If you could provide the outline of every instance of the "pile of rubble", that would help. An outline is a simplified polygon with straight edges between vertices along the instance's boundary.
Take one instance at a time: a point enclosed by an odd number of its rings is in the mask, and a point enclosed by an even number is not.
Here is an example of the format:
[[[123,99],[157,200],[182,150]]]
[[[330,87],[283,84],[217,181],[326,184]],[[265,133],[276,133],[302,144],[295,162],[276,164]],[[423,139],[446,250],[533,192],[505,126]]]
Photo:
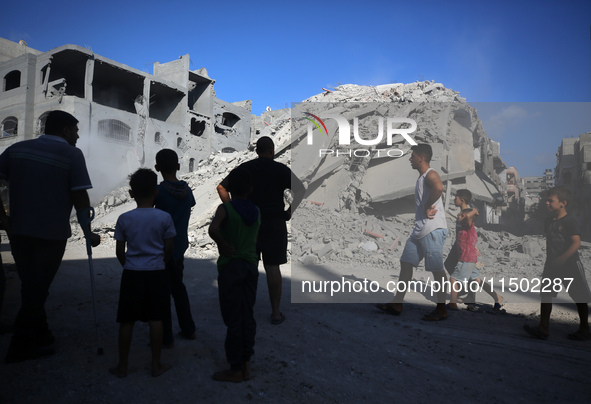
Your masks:
[[[411,184],[409,189],[381,183],[382,194],[377,195],[371,185],[372,168],[368,164],[364,170],[352,170],[345,160],[317,177],[303,178],[310,188],[307,196],[290,223],[289,254],[295,259],[305,264],[337,263],[368,266],[378,269],[391,269],[397,265],[404,244],[412,229],[414,221],[413,209],[375,209],[376,201],[389,202],[408,199],[414,192],[415,173],[409,166],[407,159],[399,159],[398,165],[408,167],[405,180]],[[458,183],[458,187],[470,187],[468,179],[480,168],[494,174],[494,167],[487,167],[484,157],[480,160],[474,150],[479,148],[482,155],[490,155],[490,147],[495,145],[486,135],[474,109],[468,106],[458,93],[433,82],[418,82],[409,84],[392,84],[374,87],[344,85],[331,92],[327,91],[309,98],[305,102],[386,102],[412,106],[408,113],[420,121],[421,130],[417,132],[416,139],[434,144],[448,143],[442,150],[455,158],[469,151],[468,162],[461,159],[454,164],[442,164],[445,159],[438,155],[438,167],[447,186]],[[206,231],[219,202],[216,187],[232,168],[257,156],[252,150],[230,153],[215,153],[199,163],[196,171],[182,176],[193,190],[197,204],[193,209],[189,227],[190,246],[186,255],[193,258],[212,259],[217,257],[217,249]],[[540,271],[544,258],[544,239],[540,236],[518,237],[508,231],[495,231],[479,228],[480,268],[485,267],[489,276],[529,276]],[[117,216],[136,207],[128,192],[128,187],[122,187],[110,193],[97,204],[93,228],[100,233],[107,248],[114,244],[113,235]],[[278,161],[292,167],[291,147],[294,141],[289,113],[267,127],[260,135],[269,135],[275,139]],[[330,204],[321,191],[335,186],[345,199],[366,195],[366,203]],[[451,102],[462,104],[460,109],[440,121],[441,106],[432,102]],[[71,242],[83,243],[83,236],[78,225],[73,225],[74,235]],[[492,195],[475,190],[476,198],[490,202],[486,197]],[[453,230],[455,212],[448,212],[448,225]],[[432,115],[416,113],[421,109],[432,108]],[[446,249],[450,249],[454,236],[451,230]],[[349,187],[352,183],[362,192],[356,192]],[[591,255],[588,247],[582,254]]]

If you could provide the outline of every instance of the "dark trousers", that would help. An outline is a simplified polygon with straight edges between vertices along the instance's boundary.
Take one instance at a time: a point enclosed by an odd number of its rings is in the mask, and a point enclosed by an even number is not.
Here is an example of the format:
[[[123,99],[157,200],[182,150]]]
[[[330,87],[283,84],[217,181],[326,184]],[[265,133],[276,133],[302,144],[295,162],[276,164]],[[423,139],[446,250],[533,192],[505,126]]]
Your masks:
[[[220,305],[223,320],[227,328],[225,343],[225,348],[227,360],[233,368],[238,368],[242,362],[249,361],[254,352],[256,325],[254,318],[254,306],[256,299],[258,277],[259,275],[257,265],[240,259],[234,259],[219,269],[218,278],[218,286]]]
[[[65,249],[67,240],[50,240],[18,235],[11,235],[11,248],[21,283],[21,307],[15,320],[13,342],[26,344],[34,342],[35,338],[42,336],[49,331],[45,309],[45,304],[50,286],[60,266]]]
[[[6,278],[4,269],[1,256],[0,254],[0,314],[2,313],[2,309],[4,298],[6,287]]]
[[[180,328],[182,332],[185,336],[189,336],[195,332],[196,328],[195,324],[193,320],[188,295],[183,281],[184,261],[184,257],[177,260],[171,260],[167,267],[167,270],[170,276],[170,285],[171,293],[174,303]],[[165,345],[171,344],[174,341],[172,329],[172,316],[170,310],[168,316],[164,319],[163,324],[164,331],[163,340]]]

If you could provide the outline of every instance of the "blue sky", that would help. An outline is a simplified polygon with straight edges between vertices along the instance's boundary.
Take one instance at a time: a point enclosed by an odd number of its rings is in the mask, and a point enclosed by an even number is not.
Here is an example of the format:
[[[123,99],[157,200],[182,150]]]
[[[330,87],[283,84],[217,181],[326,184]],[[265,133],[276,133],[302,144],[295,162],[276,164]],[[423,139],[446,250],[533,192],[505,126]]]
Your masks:
[[[400,2],[396,1],[311,1],[289,2],[267,1],[220,1],[202,5],[194,1],[105,1],[98,2],[63,1],[43,2],[13,2],[3,5],[0,36],[15,41],[24,39],[30,47],[44,51],[66,44],[89,47],[97,54],[151,73],[154,61],[167,62],[187,53],[191,55],[192,69],[206,67],[213,80],[218,97],[227,101],[253,100],[253,113],[259,114],[267,107],[282,108],[321,92],[321,88],[345,84],[374,85],[396,82],[409,83],[420,79],[434,80],[460,93],[469,102],[591,102],[591,1],[499,1],[493,2],[449,1]],[[535,130],[529,126],[535,113],[528,109],[529,114],[513,114],[501,128],[484,126],[490,137],[501,142],[502,156],[507,164],[516,166],[522,175],[541,175],[544,168],[554,168],[556,150],[562,138],[576,136],[591,129],[588,122],[578,126],[543,125]],[[588,103],[578,110],[591,111]]]

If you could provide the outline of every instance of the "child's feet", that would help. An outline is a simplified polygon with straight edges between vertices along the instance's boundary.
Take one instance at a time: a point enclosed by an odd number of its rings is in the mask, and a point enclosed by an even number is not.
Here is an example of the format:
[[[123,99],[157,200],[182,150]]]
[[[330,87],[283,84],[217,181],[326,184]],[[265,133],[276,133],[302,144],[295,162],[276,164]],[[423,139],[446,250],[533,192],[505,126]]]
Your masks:
[[[570,334],[568,334],[568,339],[576,341],[586,341],[591,339],[591,334],[588,329],[585,331],[580,329],[575,332]]]
[[[169,364],[161,364],[158,366],[153,366],[152,369],[152,375],[153,377],[157,377],[161,375],[170,369],[171,369],[172,366]]]
[[[238,383],[242,382],[244,379],[242,368],[241,370],[234,371],[230,369],[227,370],[221,371],[220,371],[213,374],[213,379],[217,381],[222,381]]]
[[[457,303],[451,303],[451,302],[446,306],[448,310],[455,311],[459,310]]]
[[[242,372],[243,380],[246,381],[250,380],[250,368],[249,363],[250,362],[246,361],[242,363]]]
[[[549,336],[549,334],[545,333],[538,327],[532,327],[527,324],[524,324],[523,329],[530,335],[535,338],[543,340],[547,340]]]
[[[127,376],[127,365],[123,365],[119,364],[115,367],[109,368],[109,372],[119,378],[122,378]]]
[[[196,338],[196,333],[195,331],[191,333],[186,333],[182,331],[179,331],[178,335],[186,339],[191,340],[195,340]]]

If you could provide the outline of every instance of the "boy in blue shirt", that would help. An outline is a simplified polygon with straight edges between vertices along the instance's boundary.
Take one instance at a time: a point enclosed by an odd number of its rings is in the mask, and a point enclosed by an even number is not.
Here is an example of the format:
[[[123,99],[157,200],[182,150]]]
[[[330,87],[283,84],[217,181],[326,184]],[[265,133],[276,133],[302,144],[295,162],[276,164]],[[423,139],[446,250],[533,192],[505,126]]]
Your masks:
[[[213,375],[214,380],[220,381],[239,382],[250,379],[249,361],[254,352],[256,328],[253,310],[256,298],[258,277],[258,255],[256,247],[257,237],[260,226],[260,212],[256,205],[247,199],[248,195],[252,190],[252,179],[248,171],[239,168],[232,170],[228,178],[228,189],[231,195],[231,201],[219,205],[209,228],[209,234],[218,246],[220,256],[217,262],[218,270],[218,290],[222,317],[227,328],[225,343],[226,358],[230,365],[230,369],[218,372]]]
[[[192,207],[196,204],[192,190],[185,181],[179,181],[175,175],[180,168],[176,152],[170,149],[161,149],[156,156],[156,171],[161,173],[163,180],[158,186],[158,194],[155,201],[155,207],[169,213],[172,217],[176,232],[172,260],[166,265],[170,276],[171,293],[175,306],[178,320],[181,330],[179,335],[192,340],[196,338],[196,328],[192,317],[189,299],[186,288],[183,282],[184,260],[184,254],[188,246],[188,225]],[[164,347],[173,345],[172,321],[170,311],[168,317],[164,321]]]
[[[119,335],[119,364],[108,370],[118,377],[126,377],[128,369],[128,359],[134,325],[136,321],[148,322],[150,330],[150,344],[152,352],[152,376],[157,377],[170,369],[171,365],[160,363],[163,335],[163,320],[170,311],[170,299],[169,278],[165,264],[172,257],[173,239],[176,234],[171,215],[153,207],[157,192],[157,174],[149,169],[141,168],[130,176],[130,194],[137,204],[137,208],[121,215],[117,221],[114,237],[116,241],[116,256],[124,269],[122,275],[117,320],[120,324]]]

